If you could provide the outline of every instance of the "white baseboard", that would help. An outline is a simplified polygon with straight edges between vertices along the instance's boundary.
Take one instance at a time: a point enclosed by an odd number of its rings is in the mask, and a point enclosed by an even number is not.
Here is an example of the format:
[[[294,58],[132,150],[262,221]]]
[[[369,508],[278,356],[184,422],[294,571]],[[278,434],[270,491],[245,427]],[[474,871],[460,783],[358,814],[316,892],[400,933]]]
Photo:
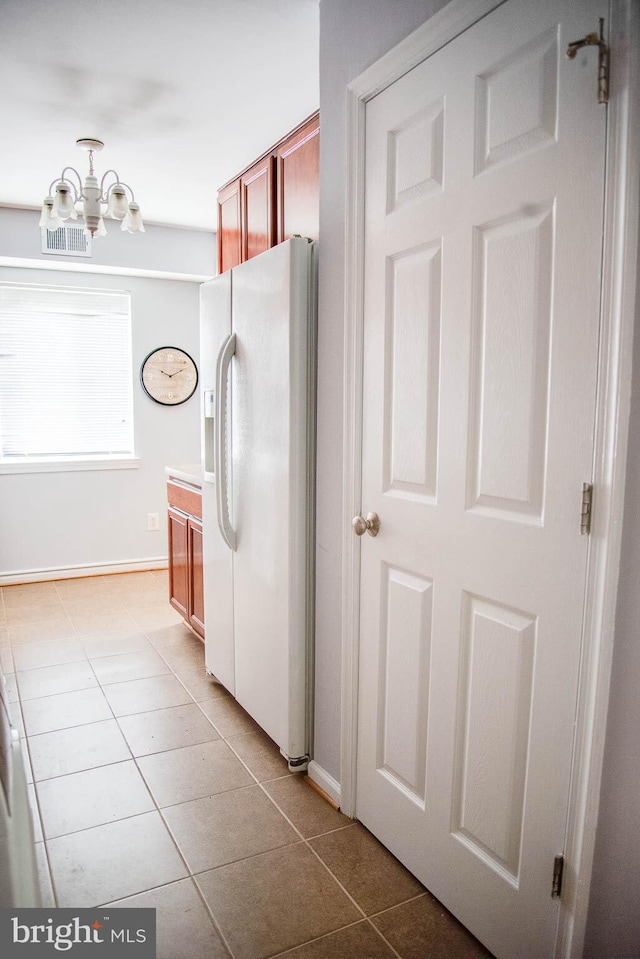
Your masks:
[[[313,759],[309,764],[307,772],[310,779],[315,783],[333,800],[340,806],[341,802],[341,793],[340,784]]]
[[[0,573],[0,586],[14,585],[37,582],[113,574],[161,569],[166,569],[168,564],[167,556],[144,559],[86,565],[68,566],[56,568],[46,568]]]

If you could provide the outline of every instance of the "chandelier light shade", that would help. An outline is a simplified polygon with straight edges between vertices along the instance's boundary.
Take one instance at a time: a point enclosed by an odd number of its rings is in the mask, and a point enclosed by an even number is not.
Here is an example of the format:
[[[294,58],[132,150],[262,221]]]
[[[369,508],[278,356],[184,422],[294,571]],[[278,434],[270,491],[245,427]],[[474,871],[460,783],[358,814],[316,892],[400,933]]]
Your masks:
[[[89,153],[89,172],[83,183],[80,174],[72,167],[65,167],[59,179],[51,183],[48,194],[43,203],[39,225],[50,231],[58,230],[68,219],[77,219],[78,211],[75,206],[81,202],[86,231],[92,236],[106,236],[105,217],[121,221],[121,229],[130,233],[144,232],[144,224],[132,188],[121,181],[116,171],[108,169],[99,183],[94,173],[93,154],[103,149],[104,142],[87,138],[76,140],[76,145]]]

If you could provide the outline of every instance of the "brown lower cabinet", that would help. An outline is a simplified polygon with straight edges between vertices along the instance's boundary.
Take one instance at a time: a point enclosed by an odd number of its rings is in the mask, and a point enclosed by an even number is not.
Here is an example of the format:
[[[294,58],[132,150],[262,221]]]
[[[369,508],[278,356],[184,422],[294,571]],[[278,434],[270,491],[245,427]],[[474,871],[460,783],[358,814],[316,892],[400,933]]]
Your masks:
[[[167,487],[169,504],[168,513],[168,531],[169,583],[170,603],[180,614],[197,635],[204,640],[205,634],[203,586],[203,566],[201,508],[201,494],[190,489],[185,497],[185,489],[174,482],[168,482]],[[180,501],[178,505],[185,505],[185,498],[194,512],[189,514],[175,505],[176,498]]]

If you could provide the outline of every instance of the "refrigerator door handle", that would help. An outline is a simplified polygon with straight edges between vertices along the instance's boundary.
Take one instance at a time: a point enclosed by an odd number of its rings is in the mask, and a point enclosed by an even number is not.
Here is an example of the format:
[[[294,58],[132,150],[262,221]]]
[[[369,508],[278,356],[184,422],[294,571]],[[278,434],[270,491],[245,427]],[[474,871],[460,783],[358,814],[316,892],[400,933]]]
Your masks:
[[[228,420],[227,403],[229,367],[236,347],[236,336],[233,332],[224,342],[218,355],[216,369],[216,392],[218,403],[217,414],[214,421],[214,437],[217,516],[218,525],[223,539],[230,549],[236,550],[236,534],[231,525],[229,513],[227,455],[227,424]]]

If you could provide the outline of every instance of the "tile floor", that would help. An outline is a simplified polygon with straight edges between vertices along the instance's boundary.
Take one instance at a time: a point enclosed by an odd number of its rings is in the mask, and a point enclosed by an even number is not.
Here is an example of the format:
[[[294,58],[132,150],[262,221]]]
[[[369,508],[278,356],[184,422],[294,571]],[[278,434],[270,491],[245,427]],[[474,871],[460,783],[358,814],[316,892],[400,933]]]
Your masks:
[[[75,907],[99,905],[146,906],[157,908],[158,959],[260,959],[286,955],[294,959],[466,959],[490,956],[363,827],[334,810],[298,775],[291,775],[277,748],[224,690],[205,675],[203,648],[168,604],[166,570],[4,587],[0,591],[0,647],[15,722],[21,728],[35,820],[36,846],[44,904]]]

